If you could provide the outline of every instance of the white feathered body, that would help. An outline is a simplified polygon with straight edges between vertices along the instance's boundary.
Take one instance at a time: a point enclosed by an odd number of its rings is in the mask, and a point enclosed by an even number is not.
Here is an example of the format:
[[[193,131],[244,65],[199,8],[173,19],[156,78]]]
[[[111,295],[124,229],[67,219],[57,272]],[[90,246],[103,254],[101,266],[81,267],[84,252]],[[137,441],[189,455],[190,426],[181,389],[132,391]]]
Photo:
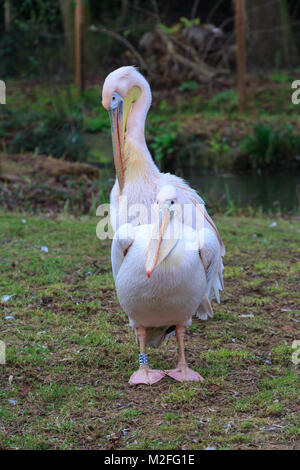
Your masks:
[[[151,205],[154,204],[157,193],[164,185],[173,185],[177,191],[179,205],[183,208],[183,213],[182,222],[187,225],[200,232],[203,228],[207,228],[211,233],[213,239],[217,238],[219,245],[219,250],[215,256],[218,256],[217,263],[217,268],[214,273],[214,277],[211,281],[217,299],[219,302],[219,290],[222,290],[223,284],[223,264],[222,257],[225,253],[225,249],[216,227],[206,210],[203,200],[184,180],[174,175],[167,173],[161,173],[154,163],[147,147],[143,147],[139,148],[128,136],[125,146],[125,162],[126,172],[125,184],[121,196],[119,188],[117,179],[110,195],[111,208],[114,215],[111,219],[112,226],[115,232],[122,225],[126,223],[131,223],[134,225],[151,224]],[[211,316],[206,304],[200,304],[198,310],[198,317],[204,320]],[[144,209],[141,211],[138,205],[142,205]],[[210,301],[212,292],[210,290],[209,297]]]
[[[142,326],[147,328],[168,327],[174,325],[189,326],[193,315],[196,313],[205,296],[209,294],[211,287],[211,280],[217,267],[220,249],[218,239],[211,230],[203,229],[203,238],[214,249],[207,253],[206,267],[199,254],[199,234],[188,226],[182,226],[181,235],[167,255],[153,271],[150,279],[146,276],[145,263],[148,248],[153,228],[152,224],[133,227],[130,223],[121,227],[115,235],[112,246],[112,265],[117,294],[120,304],[128,316],[130,325],[135,328]],[[167,242],[163,240],[162,244]]]

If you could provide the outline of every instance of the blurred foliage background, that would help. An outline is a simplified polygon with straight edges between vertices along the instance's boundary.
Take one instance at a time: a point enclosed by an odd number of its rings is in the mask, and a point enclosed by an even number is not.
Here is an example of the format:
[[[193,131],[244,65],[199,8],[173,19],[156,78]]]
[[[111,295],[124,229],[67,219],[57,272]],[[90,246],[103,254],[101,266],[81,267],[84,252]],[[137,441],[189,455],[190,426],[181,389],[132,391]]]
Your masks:
[[[101,84],[111,70],[123,65],[137,65],[152,85],[153,104],[147,123],[147,140],[154,159],[163,171],[171,171],[187,178],[199,189],[214,210],[232,211],[258,209],[265,211],[296,211],[299,205],[300,137],[299,105],[292,103],[292,82],[300,78],[300,2],[296,0],[245,0],[246,19],[245,32],[247,49],[246,108],[243,114],[237,112],[235,12],[234,0],[188,1],[84,0],[84,90],[79,95],[74,84],[75,62],[75,0],[5,0],[0,11],[0,79],[5,81],[7,89],[6,105],[0,105],[1,201],[8,209],[19,206],[37,210],[47,210],[56,204],[60,208],[93,211],[97,200],[106,199],[114,176],[112,164],[109,119],[101,104]],[[79,182],[81,171],[72,167],[72,163],[93,165],[93,171],[86,166],[85,183]],[[48,197],[40,197],[46,190],[40,188],[41,180],[47,188]],[[82,185],[83,191],[76,190],[78,184]]]

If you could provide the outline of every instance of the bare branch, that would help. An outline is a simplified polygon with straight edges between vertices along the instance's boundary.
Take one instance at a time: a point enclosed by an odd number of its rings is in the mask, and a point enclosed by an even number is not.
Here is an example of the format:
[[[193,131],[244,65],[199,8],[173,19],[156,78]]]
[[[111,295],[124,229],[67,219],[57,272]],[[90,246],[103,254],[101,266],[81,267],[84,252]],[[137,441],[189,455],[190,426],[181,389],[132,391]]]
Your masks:
[[[122,43],[134,54],[138,61],[140,65],[144,70],[148,70],[148,66],[142,57],[133,45],[123,36],[113,31],[109,30],[104,27],[97,27],[93,26],[92,31],[99,31],[118,40],[118,41]]]
[[[206,21],[206,23],[210,23],[213,17],[213,16],[218,9],[221,5],[223,2],[223,0],[219,0],[214,6],[208,15]]]
[[[208,81],[212,79],[212,77],[219,73],[223,73],[224,72],[209,66],[200,60],[196,63],[180,54],[175,50],[174,45],[171,39],[166,35],[164,33],[160,28],[157,29],[158,33],[161,39],[166,47],[167,52],[172,59],[182,65],[192,70],[197,76],[198,80],[203,81]]]

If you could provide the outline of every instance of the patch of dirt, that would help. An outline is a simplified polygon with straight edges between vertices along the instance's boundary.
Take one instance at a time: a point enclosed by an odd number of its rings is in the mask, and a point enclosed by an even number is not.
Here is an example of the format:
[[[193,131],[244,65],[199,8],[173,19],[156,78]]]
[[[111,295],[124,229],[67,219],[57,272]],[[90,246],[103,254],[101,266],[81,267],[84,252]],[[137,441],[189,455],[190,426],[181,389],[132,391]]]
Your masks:
[[[101,170],[91,165],[87,164],[70,162],[42,155],[26,154],[9,154],[1,153],[0,158],[0,204],[8,210],[26,209],[32,212],[49,212],[55,214],[62,211],[74,213],[95,213],[96,208],[100,203],[108,200],[108,189],[113,181],[101,174]]]
[[[6,154],[2,153],[0,156],[0,179],[4,181],[18,181],[23,180],[28,176],[33,176],[37,173],[41,176],[58,180],[63,177],[68,177],[72,176],[81,177],[83,176],[91,180],[99,178],[100,172],[96,167],[88,164],[65,161],[61,159],[56,159],[45,155],[23,154]]]

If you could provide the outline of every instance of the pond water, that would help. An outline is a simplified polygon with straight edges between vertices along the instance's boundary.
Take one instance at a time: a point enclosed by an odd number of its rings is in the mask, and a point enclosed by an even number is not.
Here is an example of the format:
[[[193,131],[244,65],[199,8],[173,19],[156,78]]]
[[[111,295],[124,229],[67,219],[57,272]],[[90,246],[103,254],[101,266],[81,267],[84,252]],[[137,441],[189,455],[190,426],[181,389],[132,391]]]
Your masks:
[[[227,174],[204,174],[200,171],[192,170],[191,172],[183,171],[180,173],[194,189],[196,189],[206,202],[214,206],[223,207],[227,207],[231,201],[233,205],[239,208],[246,208],[249,206],[260,209],[265,213],[281,211],[282,212],[300,212],[300,172],[268,175],[253,173],[249,173],[241,175]],[[109,169],[109,173],[113,173],[113,163],[96,165],[96,166]]]
[[[294,211],[300,211],[300,172],[285,172],[269,175],[256,172],[243,174],[207,174],[200,168],[185,168],[180,168],[180,173],[199,193],[205,200],[213,205],[217,205],[223,207],[227,207],[230,199],[234,205],[243,208],[249,206],[260,208],[265,212],[275,212],[280,209],[281,212]],[[113,174],[113,159],[111,145],[111,138],[109,134],[95,135],[92,147],[98,152],[90,163],[94,164],[99,167],[108,168],[110,173]]]
[[[185,175],[190,183],[207,201],[211,200],[212,204],[217,202],[220,206],[227,206],[229,197],[236,206],[243,207],[251,206],[253,207],[262,208],[263,212],[276,211],[279,209],[283,212],[300,210],[300,173],[288,173],[268,175],[253,173],[241,175],[206,175],[194,173],[189,175]]]
[[[180,173],[192,187],[197,190],[206,203],[219,207],[228,207],[231,201],[233,205],[239,208],[246,208],[250,206],[261,210],[265,213],[272,212],[300,212],[300,173],[287,173],[271,175],[261,175],[254,173],[240,175],[228,174],[220,175],[204,174],[200,172],[193,171],[193,174],[189,174],[185,171]],[[105,165],[97,165],[97,166],[109,168],[109,172],[113,174],[113,165],[110,163]]]

